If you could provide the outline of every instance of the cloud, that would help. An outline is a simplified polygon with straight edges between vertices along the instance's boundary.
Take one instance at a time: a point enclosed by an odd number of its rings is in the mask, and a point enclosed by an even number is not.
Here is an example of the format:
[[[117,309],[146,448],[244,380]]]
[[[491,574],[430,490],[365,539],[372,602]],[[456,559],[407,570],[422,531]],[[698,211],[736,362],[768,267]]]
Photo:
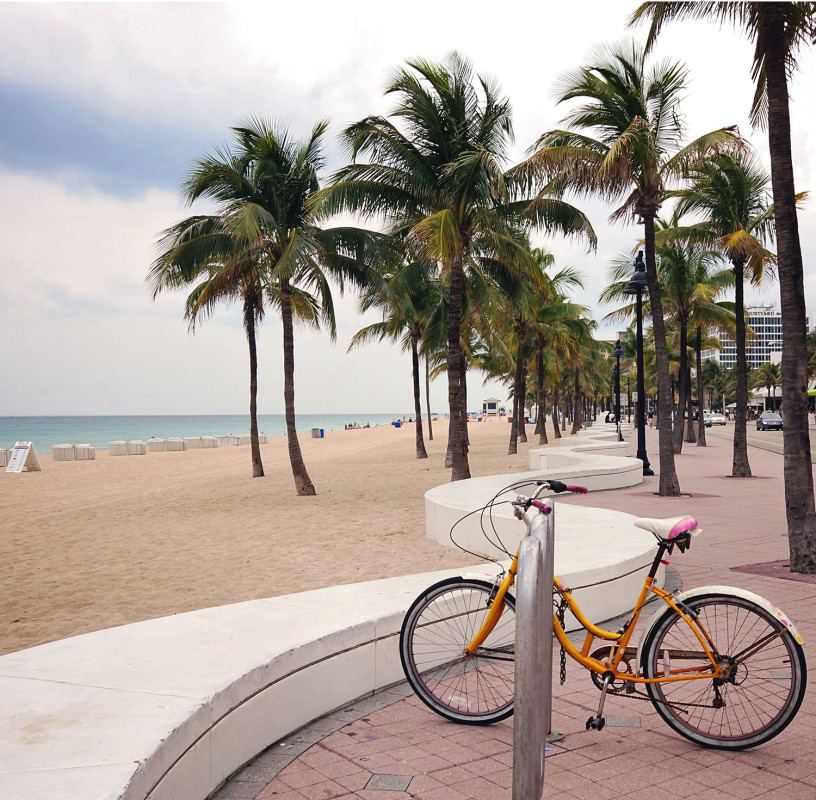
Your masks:
[[[323,116],[333,118],[326,146],[330,169],[340,165],[342,154],[334,136],[345,125],[372,113],[389,113],[395,99],[382,93],[394,68],[415,56],[437,60],[455,48],[471,59],[477,71],[495,76],[514,106],[516,141],[511,158],[517,161],[540,134],[556,126],[566,110],[553,104],[554,78],[579,64],[593,44],[645,33],[623,28],[630,4],[577,1],[563,6],[524,2],[497,9],[494,3],[475,2],[466,7],[415,0],[408,15],[402,6],[364,0],[346,5],[320,0],[309,5],[242,3],[0,3],[0,101],[5,113],[0,135],[0,190],[5,200],[0,232],[3,247],[0,337],[4,343],[2,413],[239,413],[247,407],[247,356],[238,309],[220,309],[191,337],[182,318],[183,294],[167,295],[151,303],[144,281],[157,233],[187,213],[176,197],[179,177],[194,159],[228,140],[230,126],[253,114],[277,118],[301,138]],[[409,411],[410,361],[396,348],[384,344],[345,354],[349,335],[365,323],[348,297],[338,303],[339,341],[333,346],[325,334],[297,331],[297,397],[300,411]],[[767,136],[749,129],[751,45],[732,30],[701,24],[668,26],[657,55],[684,58],[690,67],[690,90],[685,103],[689,136],[737,123],[767,163]],[[637,225],[608,226],[609,206],[581,201],[600,236],[597,255],[557,238],[539,242],[556,254],[558,263],[582,269],[586,288],[574,298],[592,307],[596,320],[609,309],[596,309],[610,259],[633,248],[642,233]],[[792,83],[793,144],[799,188],[815,190],[816,162],[809,91],[816,68],[816,52],[804,51],[801,75]],[[282,411],[279,325],[271,316],[261,330],[261,408],[269,414]],[[811,201],[800,216],[808,303],[816,308],[816,201]],[[474,407],[483,396],[507,397],[504,387],[485,386],[475,374],[469,388]],[[446,406],[445,378],[435,382],[433,403],[438,411]],[[776,302],[777,286],[759,296],[764,303]]]
[[[183,291],[161,296],[153,303],[144,280],[151,262],[156,234],[184,213],[173,193],[153,189],[127,200],[72,181],[0,170],[0,194],[11,199],[0,219],[0,239],[4,246],[3,291],[0,295],[0,341],[4,342],[2,415],[192,413],[242,413],[248,408],[248,354],[238,306],[220,308],[191,335],[183,318]],[[408,413],[412,407],[410,356],[385,342],[346,354],[352,333],[378,317],[358,315],[354,296],[337,297],[338,341],[331,343],[328,334],[296,329],[297,409],[302,413],[337,412]],[[270,313],[259,332],[259,406],[264,413],[283,413],[282,347],[279,321]],[[435,381],[432,401],[437,411],[446,408],[445,378]],[[474,398],[482,397],[481,378],[475,374],[470,381]]]

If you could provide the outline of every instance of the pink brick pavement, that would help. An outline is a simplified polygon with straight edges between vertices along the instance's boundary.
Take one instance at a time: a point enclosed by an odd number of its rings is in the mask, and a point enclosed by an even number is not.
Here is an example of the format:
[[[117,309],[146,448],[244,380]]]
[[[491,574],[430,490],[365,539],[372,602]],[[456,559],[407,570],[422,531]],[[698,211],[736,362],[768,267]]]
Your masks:
[[[585,672],[568,659],[566,684],[554,684],[553,727],[567,733],[564,742],[552,746],[547,758],[544,797],[603,800],[611,797],[652,798],[658,793],[670,798],[816,798],[816,737],[813,692],[808,692],[796,720],[774,740],[753,750],[731,753],[703,749],[681,738],[665,725],[648,702],[610,695],[606,705],[607,727],[601,732],[585,731],[585,721],[597,709],[598,693]],[[268,781],[259,781],[261,762],[239,774],[216,795],[219,800],[253,798],[260,800],[325,800],[332,798],[375,800],[465,800],[510,800],[512,772],[512,719],[489,727],[460,726],[440,719],[412,696],[375,710],[319,740]],[[642,516],[666,517],[687,512],[696,516],[705,530],[686,554],[671,558],[685,588],[713,584],[741,586],[765,596],[785,610],[803,634],[808,662],[816,665],[816,582],[784,579],[785,569],[763,570],[771,575],[737,571],[732,568],[783,561],[788,557],[781,455],[749,448],[754,479],[731,479],[731,441],[709,433],[706,449],[686,444],[676,462],[684,498],[658,498],[656,475],[634,489],[597,493],[560,501],[619,510]],[[648,430],[647,449],[657,471],[657,432]]]

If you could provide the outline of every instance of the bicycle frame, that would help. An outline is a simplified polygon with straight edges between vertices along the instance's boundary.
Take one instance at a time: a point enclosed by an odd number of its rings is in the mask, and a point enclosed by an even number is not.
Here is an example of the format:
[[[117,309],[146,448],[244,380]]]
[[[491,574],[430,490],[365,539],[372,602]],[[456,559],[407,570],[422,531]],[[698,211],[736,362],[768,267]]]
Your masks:
[[[665,554],[671,554],[676,544],[683,552],[690,539],[689,534],[682,534],[671,541],[662,540],[658,541],[658,550],[629,620],[622,628],[614,632],[599,627],[586,618],[570,592],[556,577],[554,581],[554,591],[562,598],[568,608],[587,634],[580,651],[569,639],[557,615],[553,614],[553,631],[558,641],[571,658],[590,671],[634,684],[661,683],[702,679],[722,678],[726,671],[716,661],[716,649],[701,622],[683,609],[681,604],[675,603],[673,596],[656,585],[656,574]],[[629,672],[624,658],[633,655],[628,646],[649,595],[657,596],[678,614],[691,629],[703,650],[696,656],[704,656],[708,662],[705,667],[670,669],[667,675],[649,678],[641,677],[639,666],[634,673]],[[473,655],[493,630],[502,613],[504,597],[514,582],[518,566],[518,550],[505,577],[496,589],[489,611],[481,628],[463,651],[464,655]],[[590,656],[596,638],[614,643],[609,657],[604,662]],[[621,672],[621,663],[626,664]]]

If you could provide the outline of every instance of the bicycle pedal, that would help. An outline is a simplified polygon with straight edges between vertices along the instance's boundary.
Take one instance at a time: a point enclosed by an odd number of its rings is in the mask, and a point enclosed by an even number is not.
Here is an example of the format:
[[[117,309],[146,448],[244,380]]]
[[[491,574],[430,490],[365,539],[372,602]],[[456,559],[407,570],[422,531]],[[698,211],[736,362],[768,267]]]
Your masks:
[[[604,728],[605,724],[605,717],[591,717],[587,720],[586,725],[586,730],[594,729],[600,731]]]

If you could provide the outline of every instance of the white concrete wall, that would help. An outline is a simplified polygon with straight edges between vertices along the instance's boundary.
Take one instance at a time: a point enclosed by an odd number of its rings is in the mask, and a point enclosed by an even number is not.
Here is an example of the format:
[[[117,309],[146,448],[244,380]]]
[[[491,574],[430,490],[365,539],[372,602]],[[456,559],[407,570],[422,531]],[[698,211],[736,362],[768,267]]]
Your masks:
[[[397,639],[402,617],[413,599],[430,584],[462,569],[343,586],[191,612],[70,638],[0,657],[0,799],[5,800],[114,800],[202,800],[232,773],[266,747],[319,716],[402,678]],[[613,582],[577,594],[592,620],[609,618],[614,594],[635,595],[643,574],[624,575],[642,564],[650,535],[633,528],[628,514],[562,505],[557,511],[556,571],[569,586],[615,578]],[[575,462],[576,446],[604,448],[604,436],[566,437],[558,452],[564,457],[557,475],[547,468],[536,474],[524,473],[519,478],[558,477],[597,488],[636,484],[633,459],[585,453]],[[441,542],[440,531],[472,501],[478,507],[515,476],[502,476],[450,484],[428,493],[439,500],[428,506],[429,528]],[[511,549],[516,549],[520,523],[499,513],[495,520]],[[495,572],[496,564],[473,569]]]
[[[192,799],[201,800],[254,755],[312,720],[403,677],[398,654],[398,632],[407,607],[423,588],[457,570],[336,587],[198,611],[95,632],[0,657],[0,798],[7,800]]]

